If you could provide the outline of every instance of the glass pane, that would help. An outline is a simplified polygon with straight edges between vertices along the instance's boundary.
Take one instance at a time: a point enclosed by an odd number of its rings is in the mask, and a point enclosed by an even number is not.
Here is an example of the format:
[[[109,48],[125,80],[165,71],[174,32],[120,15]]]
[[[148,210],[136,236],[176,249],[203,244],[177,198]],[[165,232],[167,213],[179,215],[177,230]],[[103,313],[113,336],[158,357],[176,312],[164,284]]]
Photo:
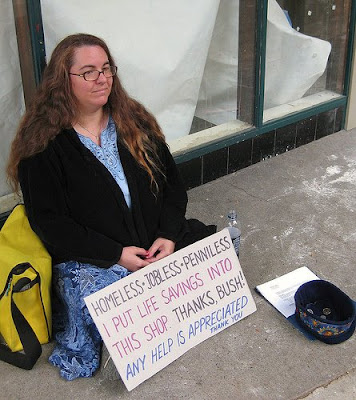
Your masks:
[[[0,32],[1,36],[0,47],[1,69],[0,80],[1,89],[0,94],[0,109],[1,113],[0,122],[1,135],[0,158],[0,197],[9,194],[11,190],[7,183],[5,172],[7,162],[11,143],[15,134],[20,118],[24,111],[24,105],[23,88],[21,80],[21,74],[16,33],[14,15],[12,2],[0,2]],[[0,205],[0,213],[4,211]],[[11,208],[12,203],[8,202]]]
[[[248,113],[245,108],[241,111],[241,97],[246,93],[245,88],[250,88],[249,98],[251,101],[251,94],[254,95],[254,38],[253,34],[254,18],[254,7],[242,7],[244,2],[237,0],[221,0],[213,31],[200,88],[197,105],[191,131],[192,132],[238,119],[246,120],[252,122],[252,107]],[[242,44],[243,50],[238,50]],[[239,24],[239,16],[241,12],[241,16]]]
[[[148,2],[144,0],[129,2],[121,0],[106,0],[105,7],[99,6],[96,0],[65,2],[59,0],[41,0],[47,57],[49,57],[55,45],[62,37],[75,32],[86,32],[90,26],[90,33],[97,34],[108,43],[118,66],[118,74],[124,86],[131,96],[144,104],[156,117],[164,132],[173,152],[182,152],[249,127],[253,120],[255,83],[255,28],[256,2],[248,0],[177,0]],[[84,2],[86,13],[82,12]]]
[[[348,32],[348,24],[351,7],[351,0],[310,0],[306,1],[284,0],[268,0],[268,7],[266,50],[266,65],[264,111],[264,122],[338,97],[343,94],[344,75],[346,59]]]
[[[200,146],[242,131],[252,126],[254,122],[255,102],[255,72],[256,54],[255,50],[256,18],[256,2],[249,0],[221,0],[217,14],[201,81],[197,103],[191,127],[188,136],[182,137],[176,140],[170,141],[171,151],[176,154],[183,152],[193,147]]]

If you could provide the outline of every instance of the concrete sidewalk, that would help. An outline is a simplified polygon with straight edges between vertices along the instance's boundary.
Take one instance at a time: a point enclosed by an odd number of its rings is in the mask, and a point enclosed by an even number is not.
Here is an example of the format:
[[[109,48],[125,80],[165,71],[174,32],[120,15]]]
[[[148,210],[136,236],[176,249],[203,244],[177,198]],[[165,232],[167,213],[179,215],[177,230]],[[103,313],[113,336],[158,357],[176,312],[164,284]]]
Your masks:
[[[356,300],[355,262],[356,258],[356,131],[342,131],[189,191],[189,214],[208,223],[217,223],[219,228],[223,228],[226,211],[233,205],[241,215],[243,226],[240,261],[249,286],[253,290],[255,286],[302,266],[307,266],[321,278],[332,282]],[[32,371],[24,371],[3,363],[0,364],[0,399],[55,399],[129,399],[133,400],[156,399],[187,399],[192,400],[243,399],[356,399],[356,334],[347,341],[337,345],[327,345],[321,342],[308,340],[265,300],[253,291],[258,311],[197,346],[131,392],[127,392],[122,382],[106,380],[100,372],[93,378],[66,382],[59,377],[58,371],[46,361],[53,344],[43,346],[43,354]]]

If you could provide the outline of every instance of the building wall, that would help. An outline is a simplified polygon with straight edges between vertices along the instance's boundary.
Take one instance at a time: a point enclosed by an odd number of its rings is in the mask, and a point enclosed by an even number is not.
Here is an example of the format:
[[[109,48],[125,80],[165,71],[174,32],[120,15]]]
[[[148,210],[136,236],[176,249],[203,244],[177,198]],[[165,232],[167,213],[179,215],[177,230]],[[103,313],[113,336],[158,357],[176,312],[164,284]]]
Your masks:
[[[354,41],[353,56],[352,68],[351,72],[350,81],[350,91],[348,101],[346,116],[345,125],[345,129],[350,130],[354,128],[356,128],[356,41]]]
[[[344,110],[344,107],[339,107],[316,115],[286,126],[281,128],[276,129],[256,137],[212,152],[203,156],[179,164],[178,166],[186,184],[186,188],[190,189],[254,164],[304,145],[341,130]]]

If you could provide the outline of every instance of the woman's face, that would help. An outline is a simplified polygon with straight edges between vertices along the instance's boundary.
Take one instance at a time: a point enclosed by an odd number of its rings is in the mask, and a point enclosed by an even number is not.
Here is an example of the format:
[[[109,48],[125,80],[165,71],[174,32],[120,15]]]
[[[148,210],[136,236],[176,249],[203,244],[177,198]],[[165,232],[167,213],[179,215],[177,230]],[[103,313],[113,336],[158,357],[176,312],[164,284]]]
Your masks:
[[[72,91],[78,102],[80,112],[95,112],[106,104],[112,88],[113,77],[106,78],[104,74],[100,74],[98,78],[94,81],[86,81],[82,76],[70,75]],[[88,71],[98,70],[102,71],[104,67],[109,66],[108,56],[104,50],[99,46],[84,46],[76,49],[74,55],[74,62],[69,72],[72,74],[82,74]]]

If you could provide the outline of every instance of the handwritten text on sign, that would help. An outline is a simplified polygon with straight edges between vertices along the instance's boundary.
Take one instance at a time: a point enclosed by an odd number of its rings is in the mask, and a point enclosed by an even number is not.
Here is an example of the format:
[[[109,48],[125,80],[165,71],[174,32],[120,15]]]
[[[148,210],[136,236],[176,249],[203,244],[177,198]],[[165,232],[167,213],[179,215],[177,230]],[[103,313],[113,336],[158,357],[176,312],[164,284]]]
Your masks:
[[[257,309],[232,245],[228,230],[224,229],[128,276],[85,298],[88,309],[128,390],[131,390],[172,362],[194,346],[252,313]]]

